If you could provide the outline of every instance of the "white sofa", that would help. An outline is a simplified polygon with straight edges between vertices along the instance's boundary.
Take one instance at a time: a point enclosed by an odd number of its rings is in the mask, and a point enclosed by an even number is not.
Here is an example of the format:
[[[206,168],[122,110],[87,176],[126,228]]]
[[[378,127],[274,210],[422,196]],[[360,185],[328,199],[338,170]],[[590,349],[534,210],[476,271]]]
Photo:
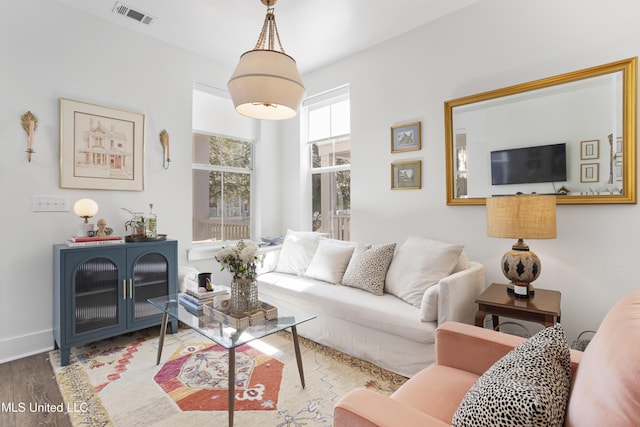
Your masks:
[[[300,335],[407,377],[411,376],[435,361],[434,340],[436,327],[446,321],[456,321],[473,324],[476,308],[475,299],[485,288],[484,266],[476,262],[470,262],[462,251],[462,245],[453,245],[413,236],[397,248],[395,243],[385,249],[391,250],[389,263],[364,266],[366,274],[383,275],[384,289],[381,296],[355,287],[368,280],[356,275],[357,283],[347,286],[335,281],[338,277],[346,279],[349,270],[355,262],[358,243],[333,241],[315,233],[293,232],[289,229],[282,246],[266,251],[257,279],[260,298],[276,305],[300,309],[318,317],[297,327]],[[426,277],[431,281],[426,290],[420,289],[403,293],[401,287],[410,282],[420,282]],[[344,252],[342,256],[326,256],[328,246]],[[431,271],[443,266],[437,273]],[[372,245],[379,248],[384,245]]]

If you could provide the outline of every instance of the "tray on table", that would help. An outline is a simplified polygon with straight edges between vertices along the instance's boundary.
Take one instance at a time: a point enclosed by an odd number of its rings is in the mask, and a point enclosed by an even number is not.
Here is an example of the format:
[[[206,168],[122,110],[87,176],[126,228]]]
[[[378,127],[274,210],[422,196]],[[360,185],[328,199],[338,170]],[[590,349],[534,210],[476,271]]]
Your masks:
[[[274,319],[278,317],[277,311],[278,313],[277,307],[262,301],[258,301],[258,308],[253,312],[240,317],[235,317],[228,313],[221,312],[213,307],[213,301],[203,304],[205,314],[207,314],[226,325],[239,329],[245,328],[265,321]]]

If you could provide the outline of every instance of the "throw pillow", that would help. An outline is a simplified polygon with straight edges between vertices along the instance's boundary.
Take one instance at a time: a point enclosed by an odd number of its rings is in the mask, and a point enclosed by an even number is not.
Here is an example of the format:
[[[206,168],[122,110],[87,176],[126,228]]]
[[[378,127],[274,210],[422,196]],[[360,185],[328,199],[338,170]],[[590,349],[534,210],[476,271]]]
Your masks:
[[[348,242],[334,239],[320,238],[317,250],[304,274],[305,277],[324,281],[335,284],[340,283],[356,245],[354,242]]]
[[[377,295],[383,295],[386,274],[394,254],[396,243],[375,245],[360,243],[356,248],[344,274],[342,284],[348,286],[362,289]]]
[[[454,415],[452,425],[459,427],[485,425],[489,419],[492,425],[501,426],[527,426],[562,427],[569,394],[571,378],[570,352],[564,332],[559,323],[543,330],[515,348],[496,363],[480,377],[467,393]]]
[[[453,274],[467,269],[470,268],[470,263],[468,257],[463,251],[458,258],[455,266],[451,274]]]
[[[315,232],[297,231],[287,230],[275,269],[274,271],[284,273],[299,275],[304,273],[312,259],[317,249],[319,238],[323,234]]]
[[[394,256],[387,272],[385,284],[385,291],[398,297],[419,308],[424,292],[430,287],[437,284],[441,279],[447,276],[452,272],[463,249],[463,244],[453,244],[424,238],[417,236],[409,236],[405,242],[399,247],[397,252]]]

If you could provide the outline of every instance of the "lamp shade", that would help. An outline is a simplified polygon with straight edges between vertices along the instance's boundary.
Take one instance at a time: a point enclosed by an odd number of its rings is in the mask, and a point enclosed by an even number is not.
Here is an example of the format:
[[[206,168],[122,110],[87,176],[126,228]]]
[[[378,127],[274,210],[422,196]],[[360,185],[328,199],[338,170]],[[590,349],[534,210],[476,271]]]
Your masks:
[[[556,239],[556,195],[516,195],[514,196],[503,196],[487,198],[486,203],[487,225],[487,236],[492,237],[523,239]]]
[[[294,59],[285,53],[273,50],[261,49],[254,49],[243,54],[227,85],[233,102],[237,112],[251,118],[271,120],[279,120],[291,118],[295,116],[305,94],[305,89],[303,84]]]
[[[77,216],[87,219],[87,218],[92,217],[96,215],[98,211],[98,204],[94,200],[90,199],[79,199],[74,205],[74,211]]]

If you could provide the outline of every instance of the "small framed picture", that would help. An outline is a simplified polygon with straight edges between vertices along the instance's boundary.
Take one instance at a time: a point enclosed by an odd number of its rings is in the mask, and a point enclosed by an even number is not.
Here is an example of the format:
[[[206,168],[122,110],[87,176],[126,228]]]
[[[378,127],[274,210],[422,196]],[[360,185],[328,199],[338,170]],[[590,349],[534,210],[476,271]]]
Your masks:
[[[599,157],[599,140],[586,140],[580,142],[581,146],[581,160],[598,159]]]
[[[581,165],[581,177],[580,181],[586,183],[595,182],[599,182],[599,163],[585,163]]]
[[[391,190],[412,189],[421,189],[421,160],[413,160],[411,161],[393,162],[391,165]]]
[[[420,150],[421,148],[421,122],[415,122],[391,127],[391,152],[393,153]]]

